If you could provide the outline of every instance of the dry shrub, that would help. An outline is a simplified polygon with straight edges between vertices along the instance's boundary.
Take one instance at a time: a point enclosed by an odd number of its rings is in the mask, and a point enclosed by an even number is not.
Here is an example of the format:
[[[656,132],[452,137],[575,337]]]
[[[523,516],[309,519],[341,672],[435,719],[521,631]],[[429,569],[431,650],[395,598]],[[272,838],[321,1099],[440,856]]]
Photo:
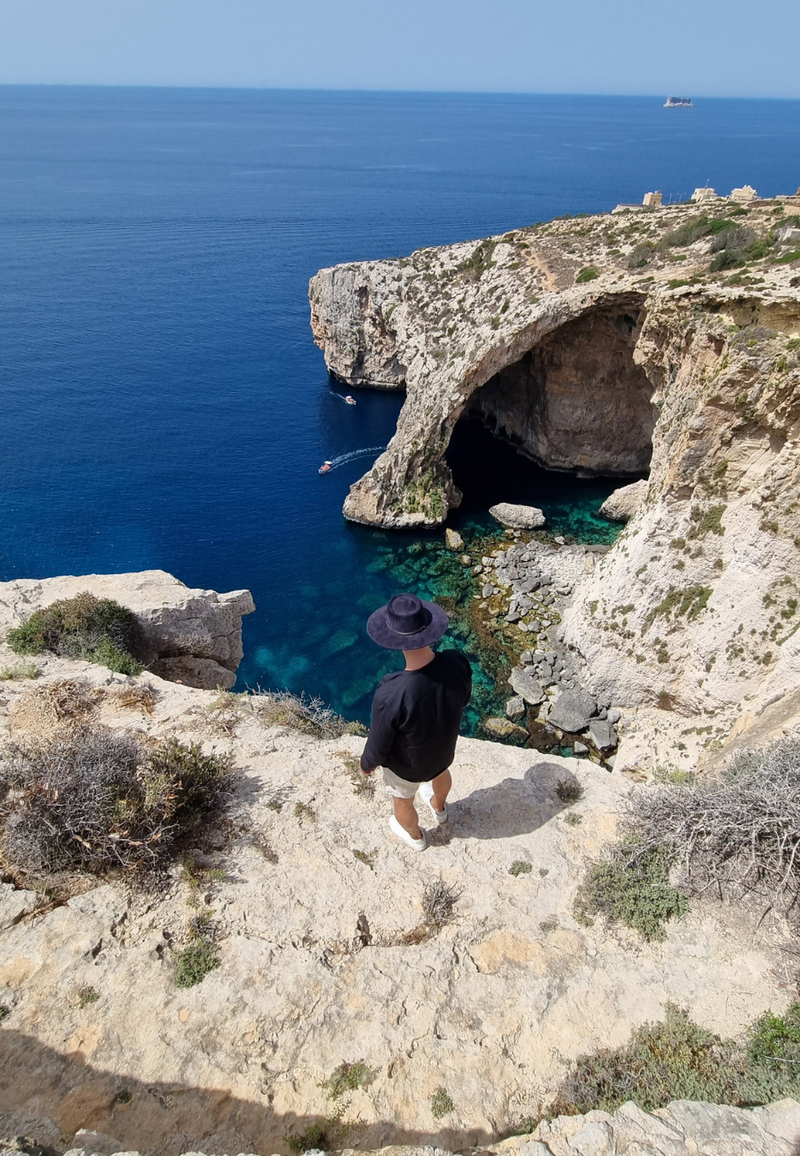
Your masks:
[[[133,683],[113,689],[109,695],[115,704],[125,709],[142,711],[148,715],[152,715],[160,694],[151,684],[137,684]]]
[[[29,689],[19,699],[13,708],[12,719],[15,730],[33,731],[42,734],[51,733],[59,729],[84,725],[105,695],[104,689],[92,686],[86,678],[74,678],[38,685]]]
[[[455,914],[455,906],[459,899],[461,894],[456,888],[439,879],[425,885],[423,892],[422,905],[426,923],[430,927],[438,929],[442,927],[453,919]]]
[[[800,890],[800,739],[792,738],[780,741],[766,750],[741,752],[719,776],[681,786],[667,786],[641,793],[633,804],[629,822],[644,852],[663,846],[673,863],[682,867],[682,885],[698,894],[710,890],[722,898],[739,899],[752,894],[769,903],[780,901],[795,908]]]
[[[265,727],[285,726],[320,739],[339,738],[346,734],[364,735],[366,731],[362,724],[348,721],[326,706],[321,699],[283,692],[259,692],[250,697],[252,711]]]
[[[149,747],[140,736],[86,728],[43,739],[12,742],[0,753],[0,825],[3,854],[10,867],[40,876],[75,870],[98,874],[111,867],[153,868],[172,857],[181,836],[195,830],[202,817],[218,805],[231,777],[227,763],[215,755],[205,755],[197,744],[185,746],[173,738]]]

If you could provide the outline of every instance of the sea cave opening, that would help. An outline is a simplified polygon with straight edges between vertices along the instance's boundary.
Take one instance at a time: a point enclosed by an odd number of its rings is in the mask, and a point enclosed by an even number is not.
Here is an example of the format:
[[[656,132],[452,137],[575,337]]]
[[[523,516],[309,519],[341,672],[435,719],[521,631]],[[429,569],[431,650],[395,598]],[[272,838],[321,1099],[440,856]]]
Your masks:
[[[447,456],[455,481],[464,494],[461,519],[474,516],[495,502],[510,501],[541,506],[551,523],[555,512],[569,521],[570,511],[595,509],[614,488],[648,473],[652,451],[652,436],[658,412],[652,401],[653,385],[632,358],[641,325],[641,300],[628,296],[604,303],[553,331],[515,362],[506,366],[472,394],[453,432]]]

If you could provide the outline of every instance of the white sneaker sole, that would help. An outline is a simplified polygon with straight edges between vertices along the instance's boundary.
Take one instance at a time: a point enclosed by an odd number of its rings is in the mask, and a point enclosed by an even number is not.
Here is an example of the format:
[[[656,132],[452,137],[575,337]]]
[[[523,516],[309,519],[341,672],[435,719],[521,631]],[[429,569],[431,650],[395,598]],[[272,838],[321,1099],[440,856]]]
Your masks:
[[[433,790],[431,783],[423,783],[419,790],[420,797],[427,803],[438,825],[443,825],[449,821],[446,804],[443,812],[436,811],[432,804]]]
[[[421,839],[417,840],[412,837],[399,822],[395,816],[391,816],[389,820],[389,826],[392,832],[402,841],[414,850],[418,852],[424,851],[427,846],[427,841],[425,831],[421,829]]]

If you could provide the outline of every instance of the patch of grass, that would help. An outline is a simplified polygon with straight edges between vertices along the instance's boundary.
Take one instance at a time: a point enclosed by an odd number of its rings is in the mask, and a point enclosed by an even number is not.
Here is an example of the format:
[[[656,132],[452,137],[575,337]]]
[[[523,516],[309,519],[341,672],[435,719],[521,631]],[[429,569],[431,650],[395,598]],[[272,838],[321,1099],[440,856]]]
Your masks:
[[[373,797],[376,789],[376,783],[374,775],[365,775],[361,769],[360,760],[355,756],[346,751],[339,751],[335,754],[340,758],[349,777],[355,795],[364,795],[368,797]]]
[[[564,822],[571,826],[577,826],[582,824],[583,816],[575,812],[568,812],[563,816]]]
[[[515,877],[522,875],[526,875],[531,873],[533,869],[532,864],[526,861],[519,860],[515,860],[508,869],[508,873]]]
[[[310,803],[306,803],[299,801],[295,805],[293,811],[294,817],[300,822],[312,822],[316,821],[316,814]]]
[[[545,933],[549,933],[557,929],[559,925],[556,916],[551,916],[539,922],[539,930]]]
[[[696,618],[705,609],[713,591],[711,587],[704,587],[697,584],[683,589],[671,587],[661,602],[649,612],[645,619],[644,629],[647,630],[657,616],[663,616],[669,620],[674,613],[677,617],[685,617],[690,621]],[[666,645],[662,643],[662,648],[666,653]],[[668,661],[668,652],[664,661]]]
[[[90,985],[80,987],[77,993],[77,999],[78,1007],[82,1009],[89,1005],[98,1001],[100,997],[99,993],[96,988]]]
[[[366,852],[362,850],[356,849],[353,850],[353,855],[355,859],[371,869],[374,870],[375,861],[378,855],[378,850],[377,848],[370,852]]]
[[[493,266],[493,254],[497,242],[489,238],[478,243],[470,256],[457,267],[459,272],[465,273],[469,280],[478,280],[487,270]]]
[[[354,1063],[342,1062],[325,1081],[320,1082],[319,1087],[326,1090],[328,1100],[337,1100],[341,1098],[347,1093],[367,1086],[374,1078],[376,1073],[362,1059]]]
[[[796,1098],[800,1092],[800,1004],[794,1002],[782,1017],[767,1012],[749,1028],[743,1045],[722,1038],[692,1021],[686,1010],[667,1003],[663,1022],[647,1023],[632,1032],[629,1043],[617,1049],[606,1049],[579,1057],[547,1110],[546,1116],[574,1115],[597,1109],[612,1113],[630,1099],[645,1111],[655,1111],[673,1100],[687,1100],[747,1107],[769,1103],[786,1097]]]
[[[131,653],[137,627],[135,616],[131,611],[110,599],[99,599],[87,591],[70,599],[61,600],[34,612],[29,618],[8,632],[7,641],[15,653],[33,655],[49,652],[65,657],[80,658],[103,665],[118,673],[135,676],[144,670]]]
[[[441,879],[427,883],[423,889],[422,906],[426,923],[429,927],[438,929],[451,922],[455,914],[455,907],[461,893],[454,887],[447,884]]]
[[[539,870],[539,874],[542,878],[546,877],[549,873],[549,869],[545,868],[540,868]]]
[[[666,939],[665,922],[686,913],[689,906],[687,897],[669,883],[670,856],[663,847],[644,848],[629,840],[612,849],[609,859],[592,867],[579,889],[575,902],[575,913],[585,918],[602,913],[613,923],[620,923],[638,932],[646,941],[660,941]]]
[[[437,1120],[441,1119],[454,1111],[454,1104],[446,1089],[442,1085],[433,1092],[430,1098],[430,1106],[433,1117]]]
[[[0,669],[0,681],[19,681],[23,680],[34,679],[40,676],[42,672],[40,668],[33,662],[20,662]]]
[[[202,982],[206,975],[220,966],[220,960],[216,944],[206,934],[198,933],[189,944],[175,955],[175,972],[174,981],[176,986],[180,988],[189,988]]]
[[[701,539],[710,533],[720,536],[725,532],[721,519],[727,507],[723,504],[716,504],[707,508],[693,507],[690,517],[693,524],[688,535],[689,539]]]
[[[595,279],[599,276],[599,270],[593,266],[587,266],[580,270],[577,275],[575,280],[576,284],[580,284],[589,282]]]
[[[141,735],[83,728],[70,733],[59,732],[51,739],[9,742],[0,752],[0,824],[3,852],[9,864],[39,876],[74,870],[98,874],[115,867],[129,869],[154,868],[171,857],[179,838],[193,832],[206,814],[218,806],[231,779],[227,760],[213,754],[204,754],[198,744],[185,745],[172,738],[150,746]]]
[[[343,1146],[348,1133],[352,1129],[352,1124],[345,1122],[341,1119],[341,1112],[336,1112],[329,1116],[312,1123],[302,1133],[285,1135],[283,1139],[290,1151],[298,1156],[310,1150],[318,1150],[329,1152],[340,1150]]]

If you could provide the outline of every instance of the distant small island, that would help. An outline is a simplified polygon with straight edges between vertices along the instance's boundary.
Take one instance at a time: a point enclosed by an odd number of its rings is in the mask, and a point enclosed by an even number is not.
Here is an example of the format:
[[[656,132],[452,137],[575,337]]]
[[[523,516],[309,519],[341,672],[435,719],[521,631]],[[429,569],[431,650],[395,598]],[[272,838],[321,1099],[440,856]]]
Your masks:
[[[694,107],[694,104],[691,98],[687,98],[668,96],[663,107]]]

